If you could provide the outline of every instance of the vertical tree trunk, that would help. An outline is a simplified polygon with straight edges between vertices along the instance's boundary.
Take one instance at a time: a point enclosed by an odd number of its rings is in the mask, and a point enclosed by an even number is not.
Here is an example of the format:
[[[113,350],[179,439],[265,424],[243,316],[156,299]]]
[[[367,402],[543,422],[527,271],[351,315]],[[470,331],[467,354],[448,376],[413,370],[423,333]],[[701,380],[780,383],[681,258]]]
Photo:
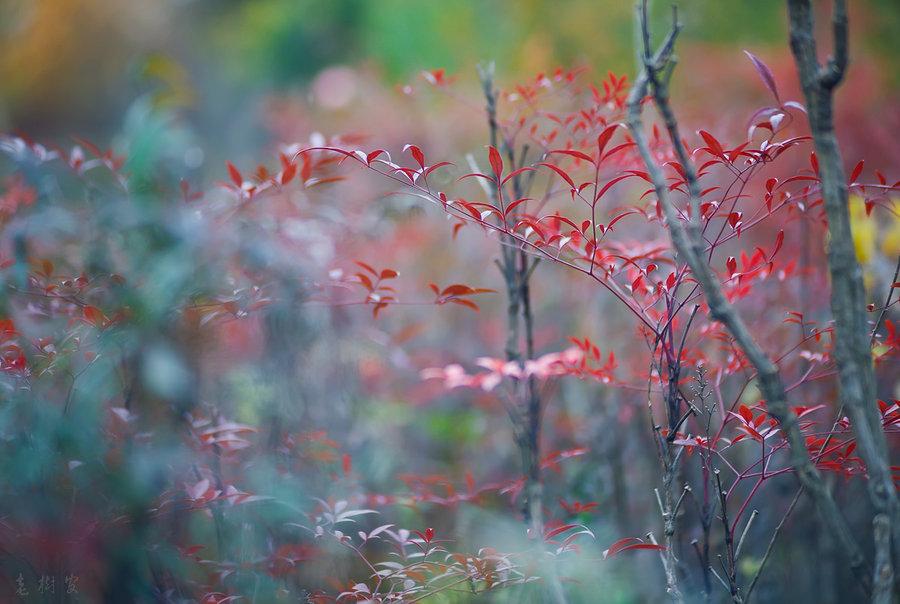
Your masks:
[[[843,79],[848,63],[848,20],[845,0],[834,0],[832,23],[834,43],[833,53],[824,66],[819,65],[814,34],[814,18],[810,0],[788,0],[790,46],[797,66],[806,103],[810,128],[818,161],[822,196],[828,220],[828,261],[832,287],[831,304],[834,321],[834,353],[839,373],[841,398],[850,415],[858,449],[867,467],[869,496],[880,519],[879,524],[893,540],[893,562],[900,560],[900,526],[896,493],[889,466],[886,440],[876,402],[875,381],[871,349],[871,337],[866,312],[866,297],[861,268],[857,259],[852,236],[849,209],[849,193],[842,159],[833,123],[833,92]],[[875,583],[894,573],[891,568],[880,568],[876,564]],[[876,555],[880,565],[891,564],[891,556]],[[890,548],[890,539],[881,539],[875,544]]]
[[[801,483],[813,499],[827,529],[833,532],[848,560],[850,567],[864,589],[871,594],[872,576],[860,547],[810,456],[796,415],[788,403],[786,390],[780,372],[750,332],[741,317],[725,296],[718,278],[705,259],[705,246],[700,230],[700,189],[695,167],[682,142],[677,122],[669,102],[666,73],[671,73],[673,47],[680,27],[676,20],[669,34],[655,54],[651,53],[645,1],[639,8],[638,17],[643,41],[642,70],[635,81],[628,99],[628,124],[638,150],[646,166],[663,212],[672,242],[680,258],[687,263],[699,283],[709,307],[710,316],[724,325],[756,371],[759,387],[765,398],[769,413],[778,421],[789,444],[790,461]],[[677,157],[684,169],[690,196],[690,220],[684,225],[670,196],[665,178],[648,144],[641,116],[643,99],[649,92],[661,115]]]
[[[523,512],[530,535],[537,545],[536,549],[540,555],[544,555],[543,490],[540,462],[540,446],[542,405],[536,382],[532,377],[520,384],[517,393],[517,398],[510,412],[516,443],[521,457],[524,482],[523,494],[524,498]],[[507,336],[505,350],[507,360],[521,363],[523,358],[522,341],[524,327],[525,359],[534,357],[533,322],[529,282],[536,260],[530,262],[527,254],[517,248],[513,239],[504,234],[501,245],[501,259],[498,263],[507,289]],[[496,92],[493,81],[493,66],[478,70],[485,98],[491,147],[500,149],[499,130],[497,119]],[[552,562],[546,568],[545,600],[560,604],[566,604],[567,598]],[[521,181],[517,177],[512,180],[516,198],[522,197]],[[516,163],[515,151],[506,148],[511,169],[515,169]]]

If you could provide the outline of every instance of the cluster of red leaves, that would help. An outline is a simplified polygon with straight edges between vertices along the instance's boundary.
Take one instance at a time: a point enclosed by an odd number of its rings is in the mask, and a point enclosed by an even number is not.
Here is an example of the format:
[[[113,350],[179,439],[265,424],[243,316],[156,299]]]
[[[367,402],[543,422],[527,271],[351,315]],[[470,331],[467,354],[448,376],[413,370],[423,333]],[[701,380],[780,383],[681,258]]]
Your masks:
[[[613,372],[617,365],[614,353],[610,352],[604,361],[599,348],[587,338],[583,340],[572,338],[573,346],[560,352],[549,353],[523,362],[511,361],[488,357],[483,357],[476,360],[476,365],[486,371],[470,375],[460,364],[453,364],[440,368],[430,368],[422,371],[421,376],[425,379],[443,379],[445,389],[451,389],[459,387],[479,388],[486,391],[491,391],[507,378],[517,381],[535,378],[541,381],[564,376],[573,376],[581,378],[589,378],[604,383],[610,383],[614,381]]]
[[[23,351],[18,341],[18,333],[12,320],[4,319],[0,321],[0,371],[19,372],[26,370],[26,359]]]

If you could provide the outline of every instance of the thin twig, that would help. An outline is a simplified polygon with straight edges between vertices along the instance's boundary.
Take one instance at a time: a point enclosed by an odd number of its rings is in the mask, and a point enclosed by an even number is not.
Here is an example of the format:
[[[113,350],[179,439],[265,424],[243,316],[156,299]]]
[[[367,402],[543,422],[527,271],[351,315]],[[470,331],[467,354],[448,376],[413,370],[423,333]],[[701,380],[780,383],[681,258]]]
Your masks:
[[[795,494],[786,512],[777,526],[774,531],[756,572],[746,591],[745,600],[749,602],[750,597],[759,579],[773,549],[778,537],[786,522],[790,516],[799,500],[803,490],[802,486]]]
[[[898,255],[897,262],[893,276],[889,285],[887,295],[878,317],[872,329],[870,342],[874,343],[876,338],[877,332],[884,318],[888,308],[890,306],[894,290],[893,284],[898,282],[898,278],[900,278],[900,255]]]

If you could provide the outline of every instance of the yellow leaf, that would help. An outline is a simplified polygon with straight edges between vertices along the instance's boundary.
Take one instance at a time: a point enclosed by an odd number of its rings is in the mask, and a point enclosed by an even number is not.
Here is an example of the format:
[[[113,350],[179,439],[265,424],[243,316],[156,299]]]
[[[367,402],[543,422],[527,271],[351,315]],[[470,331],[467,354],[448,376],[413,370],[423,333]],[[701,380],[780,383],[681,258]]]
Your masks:
[[[889,258],[894,258],[900,255],[900,221],[893,213],[889,214],[885,213],[884,219],[890,222],[885,225],[883,221],[883,235],[881,245],[881,251]]]
[[[860,197],[855,195],[851,195],[849,201],[849,207],[851,226],[855,249],[857,258],[861,264],[867,264],[872,258],[876,250],[876,246],[877,230],[875,221],[866,214],[864,200]]]

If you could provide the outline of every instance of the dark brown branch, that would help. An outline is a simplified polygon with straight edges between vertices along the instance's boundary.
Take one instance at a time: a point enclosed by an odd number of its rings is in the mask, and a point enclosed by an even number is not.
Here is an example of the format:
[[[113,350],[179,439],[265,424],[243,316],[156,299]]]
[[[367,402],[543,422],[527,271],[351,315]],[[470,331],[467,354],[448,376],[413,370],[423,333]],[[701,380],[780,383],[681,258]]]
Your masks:
[[[756,370],[760,389],[765,397],[768,411],[778,420],[789,445],[791,464],[804,487],[813,498],[825,524],[834,534],[848,558],[851,568],[864,588],[870,589],[871,575],[862,552],[807,451],[805,439],[799,427],[797,417],[788,404],[785,388],[778,369],[754,339],[740,316],[726,299],[718,278],[704,258],[705,247],[698,226],[700,213],[696,213],[685,227],[671,199],[663,173],[651,153],[643,128],[642,105],[649,88],[655,103],[664,119],[675,149],[688,177],[693,173],[687,170],[692,161],[676,141],[680,141],[678,126],[668,102],[666,84],[657,77],[669,63],[675,38],[680,27],[676,21],[662,46],[646,64],[636,79],[628,99],[628,123],[636,145],[653,183],[677,254],[687,263],[702,289],[710,310],[710,317],[724,325]],[[646,11],[641,10],[639,17],[642,29],[648,27]],[[699,205],[699,199],[691,199],[692,207]],[[698,189],[694,186],[689,183],[690,192]],[[650,56],[649,50],[645,50],[643,57]]]

